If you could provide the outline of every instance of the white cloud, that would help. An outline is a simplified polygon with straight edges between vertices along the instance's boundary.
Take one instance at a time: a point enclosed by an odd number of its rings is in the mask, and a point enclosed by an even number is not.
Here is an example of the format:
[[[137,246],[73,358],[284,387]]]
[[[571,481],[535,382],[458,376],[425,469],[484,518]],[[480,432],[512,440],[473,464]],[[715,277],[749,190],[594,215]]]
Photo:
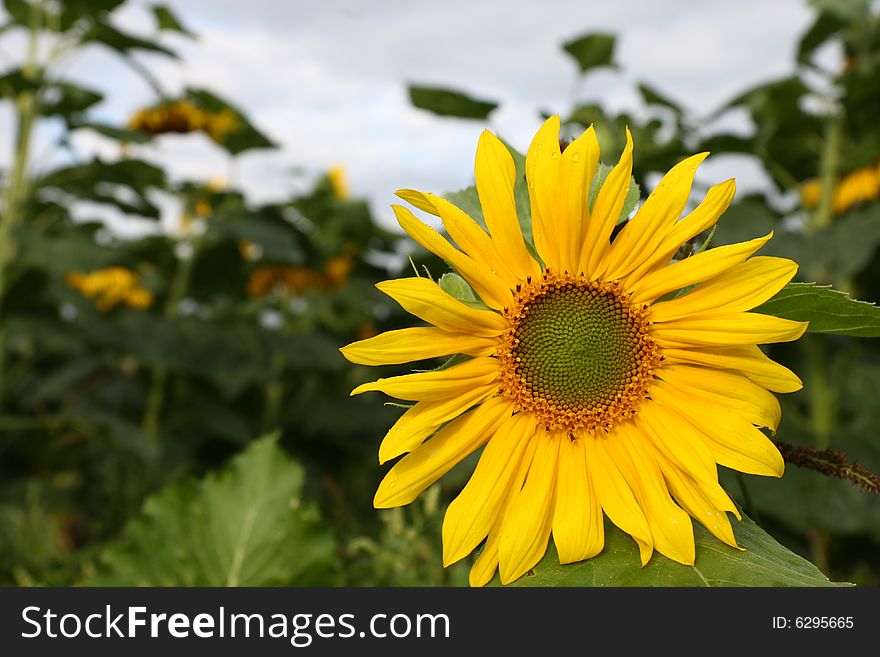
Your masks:
[[[645,80],[699,113],[707,113],[743,87],[790,72],[796,40],[809,21],[809,12],[800,0],[695,3],[683,0],[587,3],[582,0],[502,1],[449,0],[445,2],[409,1],[284,2],[280,0],[182,0],[173,5],[182,22],[202,36],[193,44],[178,36],[171,39],[183,56],[183,65],[148,57],[164,84],[174,91],[186,84],[207,87],[239,105],[283,148],[244,155],[235,167],[235,177],[258,199],[281,198],[295,185],[288,172],[296,164],[318,171],[337,163],[345,165],[354,193],[366,195],[384,221],[390,221],[389,204],[397,187],[418,187],[438,191],[469,185],[474,147],[482,124],[434,117],[409,106],[404,87],[407,81],[450,85],[502,103],[489,125],[523,149],[538,124],[537,109],[564,111],[570,102],[575,69],[558,44],[585,31],[606,30],[620,35],[617,56],[622,72],[598,72],[587,79],[580,95],[615,109],[633,109],[635,81]],[[68,65],[68,75],[109,91],[100,113],[110,120],[123,121],[138,106],[153,100],[150,88],[129,71],[97,51],[89,51]],[[165,138],[146,155],[167,163],[174,176],[213,177],[229,169],[216,147],[197,138]],[[144,4],[125,9],[119,20],[128,30],[141,31],[152,23]],[[76,142],[93,150],[107,149],[95,137],[82,136]],[[742,167],[746,179],[758,180],[754,167]],[[8,137],[3,133],[0,148],[9,151]]]

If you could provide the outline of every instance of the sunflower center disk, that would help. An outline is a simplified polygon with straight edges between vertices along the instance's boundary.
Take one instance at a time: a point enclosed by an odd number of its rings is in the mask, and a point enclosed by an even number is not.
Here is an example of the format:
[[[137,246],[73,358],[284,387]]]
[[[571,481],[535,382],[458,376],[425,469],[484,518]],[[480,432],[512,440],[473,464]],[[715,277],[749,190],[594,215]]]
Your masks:
[[[637,403],[647,395],[647,389],[660,358],[656,345],[649,335],[649,323],[645,317],[646,307],[633,307],[616,283],[598,283],[572,276],[556,276],[548,273],[538,282],[518,287],[515,305],[506,311],[510,323],[501,352],[503,392],[514,400],[518,410],[533,412],[541,424],[550,429],[574,432],[609,430],[616,421],[633,417]]]

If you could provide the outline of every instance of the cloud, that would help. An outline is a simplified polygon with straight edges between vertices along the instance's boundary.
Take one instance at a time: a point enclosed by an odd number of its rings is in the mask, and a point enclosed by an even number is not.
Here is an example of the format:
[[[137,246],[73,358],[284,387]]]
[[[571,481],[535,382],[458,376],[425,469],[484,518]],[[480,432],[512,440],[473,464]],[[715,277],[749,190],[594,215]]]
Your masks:
[[[585,31],[604,30],[620,34],[617,57],[622,70],[593,73],[579,90],[580,96],[616,109],[632,109],[637,102],[633,83],[644,79],[702,115],[746,86],[791,72],[794,46],[811,15],[800,0],[754,1],[700,5],[684,0],[587,3],[582,0],[405,2],[386,0],[307,3],[272,0],[190,0],[175,7],[183,23],[201,35],[197,42],[171,37],[183,56],[183,64],[148,58],[171,91],[188,84],[210,88],[244,108],[253,121],[283,146],[280,150],[248,153],[233,167],[234,176],[258,201],[284,197],[296,183],[287,172],[301,164],[316,172],[338,163],[346,167],[353,192],[367,196],[384,222],[389,223],[393,189],[406,186],[438,191],[459,188],[471,182],[474,146],[483,124],[435,117],[410,107],[404,88],[407,81],[454,86],[501,103],[489,126],[523,149],[539,123],[537,110],[565,111],[571,102],[575,68],[558,44]],[[107,87],[110,100],[100,110],[109,119],[123,122],[135,107],[153,100],[149,86],[101,53],[91,51],[79,58],[68,74]],[[230,167],[212,144],[168,138],[146,155],[167,164],[173,176],[211,177]],[[128,29],[141,32],[151,21],[145,5],[126,7],[119,20]],[[77,143],[100,149],[98,138],[85,137]],[[759,175],[746,169],[746,178]]]

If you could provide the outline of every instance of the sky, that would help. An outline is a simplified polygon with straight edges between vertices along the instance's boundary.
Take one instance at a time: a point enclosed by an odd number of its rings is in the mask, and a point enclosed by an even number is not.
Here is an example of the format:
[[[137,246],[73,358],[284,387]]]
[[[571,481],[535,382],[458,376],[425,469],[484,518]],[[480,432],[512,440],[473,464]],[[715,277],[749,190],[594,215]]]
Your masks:
[[[246,189],[254,201],[280,200],[332,165],[344,166],[353,195],[366,197],[381,224],[392,225],[393,190],[404,187],[443,193],[472,184],[474,151],[479,133],[487,127],[523,151],[540,123],[539,110],[565,113],[575,99],[599,103],[611,110],[641,111],[636,85],[642,79],[699,115],[706,115],[746,87],[792,73],[797,38],[811,22],[811,13],[803,0],[754,0],[695,2],[688,0],[540,0],[408,0],[327,0],[165,0],[183,24],[199,35],[197,40],[167,33],[163,41],[181,54],[181,61],[139,55],[172,94],[187,85],[208,88],[239,106],[281,148],[248,152],[232,161],[202,135],[164,136],[154,145],[138,148],[134,154],[166,165],[175,179],[225,178]],[[141,78],[98,47],[63,62],[63,76],[106,91],[108,98],[94,114],[105,121],[124,123],[137,108],[156,102],[155,94]],[[452,87],[501,104],[487,122],[438,117],[409,105],[406,83]],[[562,42],[593,30],[617,33],[616,69],[603,69],[589,75],[578,87],[575,63],[559,48]],[[760,186],[764,180],[756,165],[744,157],[726,156],[706,161],[698,178],[708,182],[736,176],[741,190]],[[153,24],[146,1],[132,0],[117,14],[118,25],[132,32],[149,35]],[[78,156],[117,157],[117,145],[88,131],[79,131],[72,139]],[[40,131],[35,168],[48,168],[68,156],[53,149],[51,126]],[[10,114],[0,111],[0,162],[7,162],[11,146]],[[0,39],[4,62],[17,58],[22,44],[13,37]],[[165,227],[175,225],[177,209],[166,204]],[[746,129],[747,121],[733,117],[731,129]],[[617,160],[616,152],[602,159]]]

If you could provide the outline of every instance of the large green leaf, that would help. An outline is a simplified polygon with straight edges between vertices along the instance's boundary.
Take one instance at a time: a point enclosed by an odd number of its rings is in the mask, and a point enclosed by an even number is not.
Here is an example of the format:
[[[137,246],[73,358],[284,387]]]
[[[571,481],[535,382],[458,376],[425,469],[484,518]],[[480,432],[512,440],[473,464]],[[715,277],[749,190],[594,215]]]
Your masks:
[[[408,88],[411,102],[415,107],[429,111],[439,115],[473,119],[485,119],[497,107],[497,103],[489,101],[475,99],[463,93],[448,89],[415,85],[410,85]]]
[[[258,440],[225,467],[199,481],[170,486],[147,500],[141,514],[128,524],[123,541],[106,548],[100,556],[96,571],[86,584],[100,586],[223,586],[332,585],[338,583],[337,564],[332,536],[313,506],[302,500],[303,469],[280,449],[274,437]]]
[[[582,73],[592,68],[613,65],[613,58],[615,43],[615,36],[611,34],[599,33],[590,33],[567,42],[562,45],[563,49],[575,59]]]
[[[722,543],[700,526],[695,527],[696,559],[694,566],[685,566],[655,553],[647,565],[641,569],[637,545],[629,536],[606,521],[605,548],[597,557],[574,564],[560,565],[555,548],[551,545],[542,561],[533,569],[534,575],[521,577],[513,586],[687,586],[704,587],[727,586],[846,586],[830,582],[814,565],[786,549],[745,516],[742,521],[733,523],[737,541],[744,551],[737,550]]]
[[[814,283],[790,283],[771,299],[754,310],[757,312],[799,321],[810,321],[809,331],[815,333],[826,333],[864,337],[880,337],[880,307],[873,304],[852,299],[848,294]]]

